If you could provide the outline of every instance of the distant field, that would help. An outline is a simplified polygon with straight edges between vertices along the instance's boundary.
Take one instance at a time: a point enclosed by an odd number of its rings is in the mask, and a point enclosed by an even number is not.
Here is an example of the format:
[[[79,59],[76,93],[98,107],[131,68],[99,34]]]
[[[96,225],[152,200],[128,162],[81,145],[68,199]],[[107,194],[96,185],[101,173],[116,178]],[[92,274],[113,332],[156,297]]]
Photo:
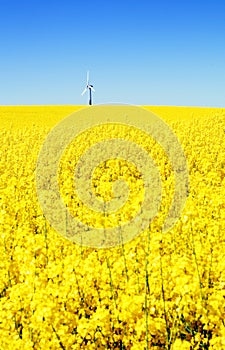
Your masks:
[[[142,138],[141,142],[147,146],[159,169],[163,186],[162,206],[159,213],[149,228],[129,243],[110,249],[97,249],[81,247],[65,239],[52,229],[41,211],[36,194],[35,173],[38,154],[48,132],[61,120],[84,106],[20,106],[16,107],[0,107],[0,256],[0,350],[117,349],[137,350],[152,349],[182,350],[195,349],[225,350],[225,205],[225,109],[219,108],[167,107],[143,106],[165,120],[173,130],[182,145],[189,166],[190,193],[180,219],[170,231],[162,235],[161,227],[173,195],[173,171],[162,150],[147,139]],[[98,168],[93,179],[93,186],[97,195],[107,201],[112,198],[112,184],[118,173],[131,184],[131,199],[120,214],[121,222],[128,221],[139,209],[142,196],[141,181],[128,163],[114,160]],[[74,215],[94,225],[102,225],[101,216],[89,217],[88,211],[72,195],[73,156],[78,157],[88,138],[83,134],[77,144],[67,151],[62,161],[59,176],[60,192],[65,202]],[[111,224],[117,219],[109,217],[107,224]],[[97,136],[92,134],[92,143]],[[101,131],[104,137],[104,127]]]
[[[86,106],[0,106],[1,127],[5,126],[9,126],[12,124],[17,126],[42,125],[48,126],[52,127],[63,118],[67,116],[77,110],[82,108],[86,108]],[[225,108],[216,108],[194,107],[172,107],[150,106],[142,106],[151,111],[166,120],[190,120],[194,118],[206,118],[215,116],[220,115],[224,115],[225,111]]]

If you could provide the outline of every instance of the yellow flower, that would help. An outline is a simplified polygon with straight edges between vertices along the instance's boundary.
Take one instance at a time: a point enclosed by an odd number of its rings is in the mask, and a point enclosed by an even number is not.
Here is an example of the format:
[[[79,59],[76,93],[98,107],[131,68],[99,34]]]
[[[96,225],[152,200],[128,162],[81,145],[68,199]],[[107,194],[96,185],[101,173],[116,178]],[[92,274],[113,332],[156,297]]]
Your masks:
[[[110,159],[96,167],[92,174],[90,189],[100,203],[112,201],[119,194],[113,191],[116,180],[124,180],[129,188],[128,198],[117,211],[103,214],[84,204],[79,197],[74,184],[74,169],[82,154],[95,144],[109,138],[119,138],[137,143],[149,153],[158,168],[162,182],[162,201],[159,212],[149,227],[141,227],[146,230],[126,244],[106,250],[78,246],[62,237],[52,228],[43,214],[36,194],[35,171],[38,154],[48,132],[64,117],[82,107],[0,107],[1,126],[0,167],[1,178],[0,193],[0,348],[5,350],[18,349],[30,350],[34,348],[41,349],[102,349],[109,348],[144,349],[148,338],[149,349],[157,347],[166,348],[168,333],[166,326],[170,328],[172,350],[196,349],[209,341],[211,350],[225,349],[224,305],[225,275],[224,249],[225,215],[225,137],[225,109],[166,107],[146,107],[162,117],[173,129],[183,147],[189,167],[190,177],[190,193],[180,218],[171,230],[165,234],[161,233],[162,225],[171,205],[174,192],[174,179],[172,166],[161,146],[141,132],[125,125],[101,125],[78,135],[65,151],[61,159],[57,177],[60,193],[71,214],[80,221],[94,227],[112,227],[125,224],[135,217],[135,225],[140,226],[137,215],[142,206],[144,196],[143,179],[135,164],[123,159]],[[53,160],[51,156],[45,165],[51,168]],[[46,188],[41,195],[48,199],[49,192]],[[54,191],[51,198],[54,204]]]

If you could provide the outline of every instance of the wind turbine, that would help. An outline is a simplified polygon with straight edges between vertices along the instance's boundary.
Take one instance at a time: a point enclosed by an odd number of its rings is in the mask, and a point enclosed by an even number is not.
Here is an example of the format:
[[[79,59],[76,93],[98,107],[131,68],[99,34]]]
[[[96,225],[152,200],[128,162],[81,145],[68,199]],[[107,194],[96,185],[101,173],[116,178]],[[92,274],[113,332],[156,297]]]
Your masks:
[[[88,90],[89,92],[89,105],[92,105],[92,91],[95,92],[94,87],[93,89],[93,85],[89,84],[89,70],[87,73],[87,81],[86,86],[84,90],[81,95],[83,96]]]

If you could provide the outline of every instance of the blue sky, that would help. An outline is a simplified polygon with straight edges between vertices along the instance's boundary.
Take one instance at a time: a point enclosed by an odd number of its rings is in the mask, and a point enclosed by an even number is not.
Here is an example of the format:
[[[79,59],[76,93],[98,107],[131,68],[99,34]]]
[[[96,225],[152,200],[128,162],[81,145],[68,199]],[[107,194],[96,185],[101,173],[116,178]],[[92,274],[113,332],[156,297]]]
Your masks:
[[[86,71],[90,70],[90,80],[96,91],[94,95],[94,103],[127,103],[141,105],[164,105],[225,107],[225,1],[192,0],[186,1],[158,1],[144,0],[136,1],[66,0],[28,0],[0,0],[0,105],[87,104],[87,96],[82,97],[81,93],[85,87]]]

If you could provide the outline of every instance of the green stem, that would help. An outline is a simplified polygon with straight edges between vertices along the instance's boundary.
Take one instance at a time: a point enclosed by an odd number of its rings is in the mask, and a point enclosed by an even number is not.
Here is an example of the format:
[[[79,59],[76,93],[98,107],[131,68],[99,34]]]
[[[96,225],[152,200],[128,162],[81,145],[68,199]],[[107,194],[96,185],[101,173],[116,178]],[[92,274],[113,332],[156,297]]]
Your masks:
[[[112,278],[111,268],[110,265],[108,257],[108,255],[106,255],[107,265],[109,271],[110,283],[111,296],[114,301],[114,304],[115,310],[117,309],[116,300],[115,296],[113,283]]]
[[[149,335],[148,328],[148,320],[149,316],[148,309],[148,295],[150,295],[150,291],[149,276],[148,269],[150,250],[150,230],[148,230],[148,238],[146,255],[145,262],[145,313],[146,331],[146,350],[150,349],[149,348],[149,344],[148,346],[149,340],[148,333]]]
[[[48,244],[47,239],[48,241],[47,232],[47,227],[46,222],[45,220],[44,231],[45,241],[46,255],[46,266],[48,263]]]
[[[129,280],[128,271],[126,259],[124,245],[123,241],[123,237],[121,233],[121,229],[120,231],[120,238],[122,251],[124,262],[126,277],[128,283]]]
[[[195,247],[195,243],[193,235],[193,230],[192,233],[192,249],[195,260],[196,268],[199,282],[200,290],[201,297],[202,301],[204,299],[203,297],[202,284],[199,270],[199,266],[198,265],[196,252]]]
[[[170,329],[168,321],[168,317],[166,309],[165,291],[164,286],[163,271],[162,264],[162,260],[161,251],[160,254],[160,265],[161,283],[161,288],[163,303],[164,314],[164,318],[166,326],[167,342],[167,350],[170,350],[171,346],[170,345]]]
[[[59,342],[60,348],[64,350],[66,350],[66,349],[62,343],[60,337],[57,333],[53,325],[52,324],[52,328]]]

